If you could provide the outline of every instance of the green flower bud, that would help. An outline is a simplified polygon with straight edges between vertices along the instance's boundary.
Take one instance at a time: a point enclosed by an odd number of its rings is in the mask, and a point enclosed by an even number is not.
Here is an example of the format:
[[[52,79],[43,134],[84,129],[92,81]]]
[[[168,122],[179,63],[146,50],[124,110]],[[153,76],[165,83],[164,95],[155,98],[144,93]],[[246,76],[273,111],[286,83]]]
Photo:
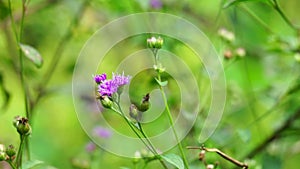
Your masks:
[[[14,121],[13,122],[13,123],[17,130],[20,135],[27,135],[31,134],[31,127],[29,123],[27,118],[18,116],[16,116]]]
[[[147,44],[149,48],[153,48],[160,49],[162,47],[163,43],[163,39],[161,37],[155,38],[156,37],[152,37],[148,39],[147,40]]]
[[[150,103],[149,102],[150,96],[148,92],[143,98],[142,102],[140,106],[140,111],[144,112],[148,110],[149,108]]]
[[[7,159],[7,156],[5,152],[0,152],[0,161],[3,161]]]
[[[113,101],[107,96],[100,96],[100,100],[103,107],[111,109],[110,108],[112,107],[113,103]]]
[[[163,39],[160,37],[159,36],[156,40],[155,48],[159,49],[162,48],[163,44]]]
[[[9,145],[6,151],[6,154],[11,158],[15,156],[16,155],[16,151],[13,145]]]
[[[129,113],[130,117],[136,120],[136,121],[140,121],[141,119],[141,114],[138,109],[136,105],[132,104],[131,104],[129,109]]]

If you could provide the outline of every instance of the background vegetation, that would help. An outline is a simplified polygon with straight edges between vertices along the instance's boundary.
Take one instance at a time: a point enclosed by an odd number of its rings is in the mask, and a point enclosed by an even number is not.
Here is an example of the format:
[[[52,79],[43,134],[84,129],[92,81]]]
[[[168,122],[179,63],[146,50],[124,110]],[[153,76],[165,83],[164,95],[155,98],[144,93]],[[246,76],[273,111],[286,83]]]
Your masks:
[[[224,64],[227,84],[227,99],[226,106],[219,128],[204,146],[218,148],[236,158],[242,160],[248,159],[250,168],[277,169],[286,169],[297,168],[300,155],[300,115],[299,94],[300,83],[299,74],[300,62],[299,31],[300,21],[298,13],[300,2],[296,0],[278,0],[279,8],[273,5],[278,1],[251,0],[238,3],[229,3],[234,1],[215,0],[211,1],[189,0],[178,1],[174,0],[162,0],[160,5],[151,0],[132,0],[124,1],[102,0],[31,0],[27,7],[24,25],[22,43],[31,45],[39,51],[44,59],[43,66],[39,68],[35,67],[28,59],[24,59],[24,77],[29,90],[31,102],[31,112],[35,116],[30,120],[33,129],[30,139],[31,158],[43,161],[49,166],[66,169],[71,168],[77,163],[84,164],[89,162],[91,155],[84,150],[89,139],[82,129],[77,119],[73,106],[71,86],[72,74],[76,59],[81,49],[90,36],[101,27],[113,20],[125,15],[141,12],[153,11],[173,14],[181,17],[201,28],[214,44]],[[18,134],[12,124],[13,118],[17,115],[25,115],[24,94],[19,75],[19,68],[18,50],[10,20],[8,0],[0,0],[0,102],[0,143],[19,145],[19,139]],[[133,168],[132,159],[123,158],[98,149],[93,156],[97,158],[98,168],[117,168],[123,167]],[[183,142],[184,146],[193,145],[200,146],[197,140],[209,106],[209,98],[201,110],[197,123]],[[171,39],[171,43],[164,48],[184,57],[187,62],[195,66],[191,69],[201,72],[198,65],[194,65],[190,58],[191,52],[184,50],[182,46]],[[205,168],[198,158],[199,150],[185,150],[190,163],[193,168]],[[19,27],[21,19],[22,1],[13,0],[11,6],[16,25]],[[207,154],[207,160],[214,164],[215,160],[220,162],[219,168],[235,168],[235,166],[213,154]],[[235,40],[227,41],[220,37],[219,31],[222,27],[234,33]],[[201,75],[202,90],[206,90],[209,85],[209,78]],[[235,50],[240,47],[244,48],[247,54],[243,57],[234,56]],[[145,43],[137,39],[137,48],[145,48]],[[117,58],[121,53],[113,52],[109,54]],[[127,46],[121,50],[127,50],[130,55],[132,48]],[[155,168],[158,163],[151,163],[148,168]],[[233,56],[228,58],[228,51],[231,51]],[[121,44],[115,48],[123,48]],[[176,95],[170,100],[176,100]],[[4,164],[0,168],[5,168]]]

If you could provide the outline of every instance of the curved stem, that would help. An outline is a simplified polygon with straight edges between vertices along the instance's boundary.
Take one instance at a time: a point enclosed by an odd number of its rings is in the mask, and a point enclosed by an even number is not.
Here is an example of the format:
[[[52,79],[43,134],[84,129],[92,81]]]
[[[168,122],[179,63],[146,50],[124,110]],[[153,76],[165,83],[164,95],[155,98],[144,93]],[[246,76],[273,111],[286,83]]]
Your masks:
[[[154,152],[155,157],[160,161],[164,168],[167,168],[166,164],[164,163],[157,151],[150,140],[149,139],[149,138],[144,131],[141,124],[138,122],[138,125],[140,129],[140,131],[150,146],[153,150]]]
[[[282,10],[280,6],[277,1],[278,0],[273,0],[274,3],[273,4],[274,9],[276,10],[283,19],[290,27],[296,31],[297,31],[300,29],[297,27],[290,21]]]
[[[138,137],[149,150],[150,151],[154,154],[155,158],[157,158],[163,166],[166,169],[168,169],[164,162],[162,161],[160,156],[156,151],[152,144],[144,132],[143,133],[141,127],[139,124],[139,128],[138,128],[130,122],[128,118],[127,118],[122,110],[122,109],[119,103],[120,103],[119,100],[120,102],[120,98],[118,95],[116,106],[117,104],[118,109],[119,110],[117,110],[113,108],[111,109],[121,115],[125,120],[128,125],[129,125],[131,129]],[[141,136],[136,130],[135,128],[139,129],[144,137],[148,143],[148,145],[145,141]]]
[[[11,160],[7,161],[7,162],[11,167],[13,169],[17,169],[15,165],[13,164]]]

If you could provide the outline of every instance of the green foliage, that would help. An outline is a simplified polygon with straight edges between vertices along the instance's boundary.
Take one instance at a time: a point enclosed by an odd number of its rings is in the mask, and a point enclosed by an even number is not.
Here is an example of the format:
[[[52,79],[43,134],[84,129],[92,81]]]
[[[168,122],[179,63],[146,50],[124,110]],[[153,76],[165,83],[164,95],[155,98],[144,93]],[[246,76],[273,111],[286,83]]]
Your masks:
[[[184,169],[184,165],[183,161],[180,156],[179,156],[175,154],[165,154],[167,155],[162,155],[162,158],[169,163],[173,165],[179,169]]]
[[[31,46],[23,44],[20,44],[20,47],[25,56],[31,61],[39,68],[42,67],[43,61],[43,60],[40,54],[36,49]]]

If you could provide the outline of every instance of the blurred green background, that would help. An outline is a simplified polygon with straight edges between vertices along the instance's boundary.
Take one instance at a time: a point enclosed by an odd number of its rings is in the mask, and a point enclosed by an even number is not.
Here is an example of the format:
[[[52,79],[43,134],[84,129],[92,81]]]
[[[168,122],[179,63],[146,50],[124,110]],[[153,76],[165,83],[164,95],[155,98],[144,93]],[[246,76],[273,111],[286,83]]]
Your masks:
[[[236,158],[243,161],[248,154],[272,135],[279,128],[285,124],[286,120],[300,108],[299,85],[299,62],[300,58],[299,37],[299,32],[295,32],[272,7],[263,1],[255,0],[237,3],[227,8],[221,8],[227,3],[232,1],[215,0],[211,1],[197,0],[126,0],[122,1],[112,0],[31,0],[27,8],[24,25],[23,43],[33,46],[40,52],[44,60],[44,65],[38,70],[28,59],[24,59],[25,79],[33,98],[37,97],[40,86],[44,87],[46,93],[35,107],[32,122],[33,133],[30,137],[30,143],[32,158],[43,161],[48,165],[56,168],[69,169],[76,161],[82,164],[90,159],[91,155],[85,151],[85,146],[90,140],[81,128],[74,109],[72,97],[72,74],[75,63],[81,49],[90,36],[97,30],[111,21],[123,16],[136,13],[153,11],[167,13],[179,16],[191,22],[202,30],[213,43],[223,63],[226,75],[227,89],[226,107],[221,122],[212,137],[204,144],[208,147],[218,148]],[[18,145],[19,141],[17,132],[11,123],[15,115],[25,115],[23,93],[16,67],[14,67],[18,61],[16,44],[10,23],[7,0],[0,0],[0,72],[2,77],[0,95],[0,106],[4,105],[0,111],[0,143]],[[268,143],[249,160],[250,168],[277,169],[289,169],[298,167],[300,155],[300,120],[294,118],[291,124],[274,139]],[[164,49],[183,57],[186,62],[199,77],[200,90],[204,93],[209,93],[210,83],[204,68],[201,63],[195,64],[192,58],[194,54],[186,47],[172,39],[166,39],[167,43]],[[124,167],[133,168],[132,159],[119,157],[99,149],[94,154],[98,168],[119,168]],[[134,44],[121,43],[113,49],[110,55],[117,59],[115,63],[138,49],[145,48],[147,35],[133,38]],[[191,131],[183,141],[184,146],[192,145],[201,146],[197,140],[210,105],[209,95],[203,102],[199,118]],[[300,25],[299,13],[300,1],[296,0],[280,0],[279,3],[287,17],[295,26]],[[204,168],[203,164],[197,160],[199,151],[193,150],[185,150],[192,168]],[[236,57],[224,60],[224,53],[229,50],[233,52],[238,47],[245,48],[246,54],[243,58]],[[233,165],[213,154],[207,154],[208,161],[212,163],[219,160],[221,169],[235,168]],[[222,27],[234,33],[236,39],[232,42],[223,41],[218,32]],[[13,0],[12,5],[14,16],[18,27],[21,14],[21,1]],[[57,66],[53,70],[51,79],[43,86],[43,80],[51,68],[52,62],[55,58],[59,60]],[[176,107],[178,100],[176,93],[170,96],[170,105]],[[148,168],[160,167],[157,162],[149,163]],[[5,91],[9,93],[9,102],[6,103]],[[108,73],[112,71],[113,67],[107,66]],[[175,147],[172,152],[178,153]],[[144,83],[152,81],[146,79]]]

